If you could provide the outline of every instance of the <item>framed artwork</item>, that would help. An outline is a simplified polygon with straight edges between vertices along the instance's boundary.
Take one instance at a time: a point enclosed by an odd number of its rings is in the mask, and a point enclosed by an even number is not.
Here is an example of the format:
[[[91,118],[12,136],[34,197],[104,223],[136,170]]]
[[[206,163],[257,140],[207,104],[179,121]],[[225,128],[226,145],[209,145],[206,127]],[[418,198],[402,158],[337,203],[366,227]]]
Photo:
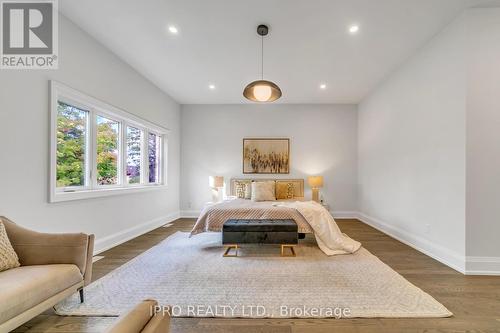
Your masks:
[[[288,138],[243,138],[243,174],[289,174],[290,142]]]

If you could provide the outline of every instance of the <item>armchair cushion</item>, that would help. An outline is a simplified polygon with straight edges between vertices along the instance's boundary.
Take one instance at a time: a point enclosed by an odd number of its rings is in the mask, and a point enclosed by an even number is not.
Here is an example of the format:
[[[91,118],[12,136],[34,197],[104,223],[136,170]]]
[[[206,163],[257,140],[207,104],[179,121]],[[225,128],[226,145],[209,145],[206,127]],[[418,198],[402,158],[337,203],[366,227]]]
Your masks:
[[[0,272],[13,268],[20,267],[19,259],[10,242],[4,225],[0,219]]]
[[[77,284],[83,285],[83,277],[77,266],[70,264],[59,264],[55,265],[43,265],[23,266],[11,269],[0,273],[0,324],[14,317],[35,306],[49,298]]]

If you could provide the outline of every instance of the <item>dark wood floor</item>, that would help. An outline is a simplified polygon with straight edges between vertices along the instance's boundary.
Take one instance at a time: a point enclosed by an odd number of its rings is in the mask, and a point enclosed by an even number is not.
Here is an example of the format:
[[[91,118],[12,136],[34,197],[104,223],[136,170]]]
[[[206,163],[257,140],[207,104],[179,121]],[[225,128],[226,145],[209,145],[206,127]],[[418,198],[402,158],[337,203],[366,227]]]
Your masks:
[[[343,319],[314,320],[240,319],[213,319],[173,318],[171,332],[236,332],[240,333],[255,332],[292,332],[296,333],[343,332],[381,332],[385,333],[414,332],[500,332],[500,277],[476,276],[465,276],[423,254],[356,220],[338,220],[341,229],[351,237],[362,242],[363,246],[414,284],[430,294],[454,313],[454,317],[435,319]],[[93,280],[98,279],[156,244],[177,231],[189,231],[194,223],[194,219],[179,219],[172,226],[159,228],[114,248],[101,254],[106,257],[94,263]],[[16,330],[16,332],[103,332],[116,318],[83,317],[60,317],[49,312],[35,318]]]

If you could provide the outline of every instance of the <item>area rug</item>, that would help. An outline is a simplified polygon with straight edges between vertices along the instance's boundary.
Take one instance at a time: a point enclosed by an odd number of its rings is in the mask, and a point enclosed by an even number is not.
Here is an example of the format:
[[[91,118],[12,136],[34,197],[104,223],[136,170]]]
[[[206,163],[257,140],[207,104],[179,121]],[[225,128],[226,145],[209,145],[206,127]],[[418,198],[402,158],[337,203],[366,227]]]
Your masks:
[[[409,282],[365,249],[361,248],[354,254],[328,257],[312,242],[301,243],[296,249],[297,257],[279,257],[279,246],[261,246],[244,248],[238,257],[222,257],[221,233],[205,233],[189,238],[187,233],[177,232],[159,244],[88,286],[85,290],[86,298],[85,303],[81,304],[76,294],[56,306],[56,312],[61,315],[98,316],[108,316],[119,315],[143,299],[150,298],[158,300],[160,304],[173,306],[169,310],[173,316],[182,317],[312,318],[400,317],[447,317],[453,314],[432,297]]]

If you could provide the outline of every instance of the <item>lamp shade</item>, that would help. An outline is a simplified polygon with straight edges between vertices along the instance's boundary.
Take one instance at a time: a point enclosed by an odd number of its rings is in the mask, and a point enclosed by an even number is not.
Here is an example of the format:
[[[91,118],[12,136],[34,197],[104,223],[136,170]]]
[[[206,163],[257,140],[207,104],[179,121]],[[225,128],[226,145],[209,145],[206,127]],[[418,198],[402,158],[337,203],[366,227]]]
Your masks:
[[[252,101],[259,102],[270,102],[274,101],[278,99],[283,95],[279,87],[274,83],[270,81],[263,80],[259,80],[249,83],[245,88],[243,93],[244,97]]]
[[[311,176],[309,177],[308,178],[308,183],[311,188],[319,188],[323,187],[323,176]]]
[[[224,177],[222,176],[214,176],[214,182],[213,187],[216,188],[224,187]]]

